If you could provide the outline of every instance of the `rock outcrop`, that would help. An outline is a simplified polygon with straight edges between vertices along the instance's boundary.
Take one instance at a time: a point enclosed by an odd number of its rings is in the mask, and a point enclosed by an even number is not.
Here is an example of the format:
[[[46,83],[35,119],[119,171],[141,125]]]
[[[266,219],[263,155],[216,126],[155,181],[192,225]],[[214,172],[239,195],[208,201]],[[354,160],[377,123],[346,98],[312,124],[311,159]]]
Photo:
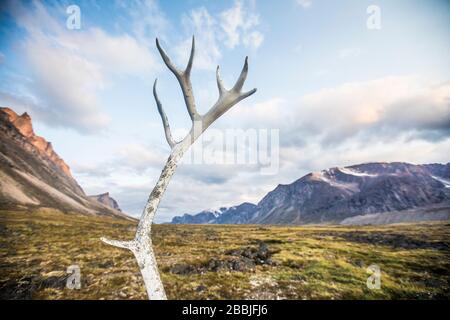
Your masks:
[[[93,195],[89,196],[91,198],[113,209],[117,210],[121,212],[122,211],[119,206],[116,200],[110,196],[109,192],[108,192],[101,194],[97,195]]]
[[[92,199],[87,196],[72,175],[69,167],[64,161],[54,150],[50,142],[34,133],[31,117],[26,113],[18,116],[11,108],[0,108],[0,209],[54,208],[66,212],[85,214],[117,216],[115,217],[130,218],[115,208]]]
[[[9,122],[24,136],[29,143],[36,147],[38,151],[45,155],[68,176],[72,177],[69,166],[58,155],[54,150],[51,143],[47,141],[42,137],[35,135],[32,124],[31,118],[26,112],[21,115],[16,114],[12,109],[8,108],[0,108],[0,112],[7,116]]]

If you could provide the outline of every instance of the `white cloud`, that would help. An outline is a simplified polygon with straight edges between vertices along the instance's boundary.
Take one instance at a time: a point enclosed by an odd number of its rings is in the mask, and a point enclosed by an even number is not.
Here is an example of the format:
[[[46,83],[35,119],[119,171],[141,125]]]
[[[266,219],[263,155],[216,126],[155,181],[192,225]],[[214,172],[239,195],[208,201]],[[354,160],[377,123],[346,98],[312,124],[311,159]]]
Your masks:
[[[258,127],[263,128],[280,128],[280,125],[284,119],[290,115],[285,108],[287,103],[287,101],[279,97],[275,97],[264,101],[249,104],[249,102],[244,101],[239,104],[239,106],[233,108],[228,112],[227,117],[224,121],[228,124],[233,124],[238,127],[254,128]]]
[[[232,7],[221,12],[217,16],[212,14],[204,7],[202,7],[192,10],[187,14],[183,15],[182,20],[184,31],[187,36],[175,49],[180,63],[186,63],[187,55],[190,49],[191,43],[191,36],[195,34],[197,47],[196,54],[195,66],[200,69],[209,70],[214,70],[222,56],[221,47],[222,42],[229,49],[233,49],[239,45],[254,49],[258,49],[264,40],[264,34],[255,28],[259,25],[259,15],[253,12],[242,3],[244,2],[237,0]]]
[[[435,139],[441,136],[448,136],[450,132],[450,84],[436,84],[413,77],[397,77],[393,76],[365,82],[348,83],[334,88],[324,89],[301,98],[291,119],[295,119],[292,125],[292,132],[301,132],[309,137],[316,137],[324,143],[337,144],[356,135],[362,135],[364,139],[376,140],[382,138],[391,138],[394,133],[406,132],[413,138],[428,138]]]
[[[396,76],[361,82],[349,83],[307,94],[294,103],[281,98],[274,98],[256,103],[244,102],[231,110],[216,129],[228,125],[243,128],[280,128],[280,172],[274,176],[261,175],[259,171],[248,165],[200,165],[181,163],[164,196],[156,217],[158,222],[168,221],[175,215],[198,212],[209,207],[231,206],[246,201],[255,203],[280,183],[290,183],[307,173],[331,167],[378,161],[403,161],[415,163],[447,162],[450,149],[450,83],[437,84],[414,77],[402,77]],[[89,185],[96,185],[95,193],[110,189],[123,208],[139,215],[168,154],[137,145],[123,147],[109,167],[120,169],[111,170],[101,186],[96,187],[97,179]],[[206,131],[205,136],[212,132]]]
[[[256,49],[257,48],[261,45],[264,39],[264,38],[263,34],[258,31],[252,31],[251,33],[244,35],[243,40],[243,44],[246,46],[251,47]]]
[[[227,47],[233,48],[242,43],[246,46],[250,47],[257,48],[262,44],[264,37],[261,32],[254,30],[255,27],[259,25],[259,15],[249,12],[243,5],[241,1],[236,0],[234,6],[227,10],[223,11],[220,15],[220,25],[226,36],[225,38]]]
[[[158,63],[148,48],[138,43],[136,39],[127,34],[116,36],[111,36],[107,34],[102,30],[97,28],[93,28],[83,33],[75,33],[71,32],[65,33],[59,40],[66,45],[64,47],[89,60],[98,65],[103,74],[135,75],[143,77],[154,71],[158,68]]]
[[[221,57],[218,41],[216,35],[216,28],[217,28],[215,19],[211,16],[206,8],[203,7],[193,10],[187,15],[183,16],[182,21],[185,31],[188,37],[175,48],[179,60],[183,65],[187,63],[191,46],[191,38],[194,34],[196,38],[196,46],[195,67],[199,69],[211,70],[214,69]]]
[[[165,161],[168,155],[149,147],[134,143],[126,145],[120,148],[117,153],[118,156],[116,162],[116,166],[117,164],[125,169],[130,169],[136,171],[138,174],[146,171],[146,170],[154,168],[163,170],[162,169]]]
[[[69,127],[83,133],[93,133],[105,128],[109,120],[99,100],[98,95],[112,80],[112,76],[123,75],[144,77],[158,68],[153,56],[147,48],[137,42],[135,38],[127,34],[117,35],[109,35],[100,29],[92,28],[73,31],[66,29],[64,23],[56,19],[42,3],[34,2],[29,6],[25,7],[18,3],[12,6],[10,10],[17,24],[26,31],[26,35],[20,47],[28,65],[33,80],[28,89],[36,98],[38,107],[30,111],[51,126],[60,126]]]
[[[344,48],[339,50],[338,53],[339,58],[344,59],[349,58],[353,58],[357,57],[361,54],[361,50],[362,49],[354,47],[356,48]]]
[[[33,77],[33,91],[39,99],[38,108],[33,111],[40,113],[39,118],[44,120],[51,125],[68,126],[84,132],[91,132],[104,127],[108,122],[107,116],[102,112],[96,96],[97,90],[101,90],[105,83],[104,78],[97,65],[71,52],[67,52],[62,48],[54,46],[45,37],[37,36],[24,42],[24,46]]]
[[[296,0],[296,3],[302,7],[305,8],[309,8],[312,4],[312,0]]]
[[[170,23],[166,17],[164,12],[160,9],[156,0],[145,0],[143,1],[120,1],[119,4],[124,7],[124,11],[128,13],[133,25],[133,31],[139,42],[148,44],[147,46],[154,44],[152,40],[156,37],[164,39],[167,37],[167,33],[171,27]]]

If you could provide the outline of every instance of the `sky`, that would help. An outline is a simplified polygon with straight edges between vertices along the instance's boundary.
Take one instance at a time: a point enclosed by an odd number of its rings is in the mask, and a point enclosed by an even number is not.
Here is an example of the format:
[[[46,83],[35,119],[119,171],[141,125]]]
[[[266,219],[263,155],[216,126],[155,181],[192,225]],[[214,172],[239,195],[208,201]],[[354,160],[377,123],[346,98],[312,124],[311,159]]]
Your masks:
[[[192,74],[193,90],[199,112],[203,114],[213,106],[219,96],[214,73],[218,64],[226,87],[231,88],[240,73],[245,57],[249,56],[249,73],[244,89],[258,88],[257,93],[239,103],[214,123],[194,146],[194,150],[202,150],[204,159],[197,162],[186,156],[169,185],[156,216],[156,222],[169,221],[173,216],[248,202],[256,203],[279,184],[291,183],[309,172],[367,162],[382,161],[401,161],[413,163],[448,163],[450,159],[450,2],[409,0],[385,1],[344,0],[340,1],[314,0],[155,1],[0,1],[0,105],[31,114],[36,133],[51,141],[56,151],[71,168],[73,175],[88,195],[109,192],[126,213],[139,216],[170,152],[152,94],[153,81],[158,77],[158,94],[168,116],[175,138],[182,139],[191,125],[179,84],[163,63],[155,45],[156,37],[177,66],[184,68],[189,56],[191,37],[195,34],[196,50]],[[73,17],[72,4],[80,9],[79,28],[70,28]],[[250,137],[231,149],[224,148],[236,136]],[[239,163],[234,155],[241,146],[250,155]],[[257,152],[256,162],[250,159]],[[251,143],[256,135],[257,145]]]

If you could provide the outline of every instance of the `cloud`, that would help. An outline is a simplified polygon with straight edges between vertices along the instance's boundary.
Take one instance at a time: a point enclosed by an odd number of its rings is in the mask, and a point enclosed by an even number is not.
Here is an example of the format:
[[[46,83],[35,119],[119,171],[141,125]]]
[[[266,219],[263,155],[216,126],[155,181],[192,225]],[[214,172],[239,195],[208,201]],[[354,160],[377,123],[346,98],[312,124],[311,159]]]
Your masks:
[[[93,164],[81,163],[75,163],[72,167],[76,174],[85,176],[104,177],[113,176],[114,174],[133,175],[139,176],[153,170],[161,171],[168,156],[168,153],[164,153],[163,151],[153,147],[136,143],[128,144],[117,146],[113,153],[113,155],[110,159]]]
[[[296,3],[299,5],[304,8],[308,8],[311,7],[312,3],[312,0],[296,0]]]
[[[403,135],[394,136],[390,141],[374,141],[370,143],[356,144],[351,139],[338,145],[326,146],[314,142],[306,144],[301,147],[295,146],[285,146],[280,153],[282,169],[277,177],[281,183],[289,183],[309,172],[322,170],[330,167],[354,165],[355,164],[371,162],[406,162],[418,164],[429,163],[447,163],[449,159],[447,154],[450,149],[450,138],[434,142],[426,140],[405,140]]]
[[[263,41],[264,37],[262,33],[253,29],[259,25],[259,15],[246,11],[241,1],[235,1],[234,6],[227,10],[223,11],[220,15],[220,25],[226,36],[225,39],[226,39],[225,43],[227,47],[232,49],[241,43],[248,47],[258,48]]]
[[[259,170],[257,166],[242,165],[202,164],[188,163],[186,154],[170,183],[169,187],[163,198],[157,217],[158,222],[167,221],[174,215],[189,212],[197,212],[204,209],[204,203],[214,207],[226,205],[233,205],[237,202],[254,201],[267,190],[267,181],[262,181],[253,186],[248,181],[245,175]],[[133,144],[119,145],[109,160],[99,162],[95,164],[83,163],[74,163],[70,165],[78,182],[84,187],[87,194],[96,194],[108,191],[116,199],[123,210],[138,217],[146,201],[162,170],[169,153],[146,145]],[[258,181],[257,177],[253,177],[253,181]]]
[[[10,6],[10,12],[18,25],[27,32],[20,44],[21,52],[27,64],[30,75],[33,81],[28,85],[29,92],[34,96],[37,102],[31,112],[50,126],[69,127],[81,133],[95,133],[105,128],[109,124],[109,119],[100,102],[98,96],[111,82],[112,76],[133,76],[142,77],[159,68],[148,48],[138,43],[135,38],[127,34],[115,35],[110,35],[97,28],[93,28],[77,30],[68,30],[63,23],[55,18],[51,13],[52,7],[45,7],[41,2],[35,2],[25,7],[20,2]]]
[[[331,167],[374,161],[405,161],[412,162],[447,161],[444,150],[450,150],[450,84],[438,84],[410,76],[392,76],[369,81],[348,83],[307,94],[293,102],[280,98],[273,98],[253,104],[243,103],[230,111],[219,128],[229,125],[241,128],[280,128],[280,172],[274,176],[261,176],[259,171],[249,166],[205,166],[195,167],[184,164],[178,171],[178,178],[189,186],[189,190],[206,186],[214,195],[215,189],[223,191],[216,196],[221,200],[212,199],[199,202],[212,203],[219,203],[223,205],[238,204],[243,198],[237,199],[238,195],[245,193],[247,201],[256,201],[279,183],[289,183],[309,172]],[[179,214],[186,212],[197,212],[198,203],[189,203],[192,199],[185,199],[179,195],[168,195],[168,198],[176,197],[176,203],[186,211],[169,208]]]
[[[450,83],[436,83],[409,76],[392,76],[369,81],[348,83],[307,94],[293,102],[280,98],[273,98],[253,104],[243,103],[229,112],[222,124],[205,132],[205,138],[215,130],[230,125],[241,128],[280,128],[280,171],[275,175],[263,175],[257,166],[219,164],[191,164],[184,159],[177,170],[164,196],[156,217],[158,222],[168,221],[175,215],[199,212],[209,207],[231,206],[246,201],[255,203],[280,183],[290,183],[310,172],[332,167],[377,161],[403,161],[415,163],[448,162],[448,152],[450,145]],[[91,193],[109,191],[115,196],[124,210],[139,215],[152,188],[155,184],[167,155],[164,151],[134,144],[121,147],[109,165],[112,169],[106,178],[98,179],[91,177],[91,181],[79,179],[94,189]]]
[[[349,58],[353,58],[357,57],[361,54],[361,50],[362,49],[354,47],[356,48],[344,48],[339,50],[338,53],[339,58],[344,59]]]
[[[194,9],[187,14],[183,15],[182,20],[184,31],[187,36],[175,49],[180,63],[186,63],[186,55],[190,51],[191,41],[191,36],[195,34],[197,47],[195,64],[197,68],[205,70],[214,70],[222,56],[221,47],[222,42],[229,49],[233,49],[239,45],[253,49],[257,49],[263,43],[264,37],[263,33],[256,29],[260,22],[259,15],[253,12],[248,7],[244,6],[242,1],[236,1],[232,7],[221,12],[216,15],[211,14],[205,7]]]
[[[243,44],[246,46],[254,48],[258,48],[262,43],[264,39],[264,37],[262,33],[258,31],[253,31],[248,34],[245,34],[243,38]]]
[[[47,124],[54,126],[69,126],[85,133],[93,132],[106,126],[109,119],[101,110],[96,94],[97,91],[102,89],[105,83],[104,77],[97,65],[73,53],[66,51],[62,48],[54,46],[44,37],[36,37],[27,41],[24,46],[33,76],[33,91],[39,100],[39,108],[33,109],[40,114],[39,118],[45,120]]]
[[[134,170],[137,174],[141,174],[149,169],[154,168],[162,170],[165,161],[168,156],[167,154],[164,154],[160,151],[153,148],[134,143],[126,145],[121,148],[117,151],[118,156],[116,160],[116,165],[129,169]]]
[[[202,7],[197,9],[191,10],[189,14],[183,16],[182,21],[185,32],[188,36],[175,48],[179,61],[182,62],[181,65],[186,65],[191,47],[191,38],[194,34],[196,38],[196,46],[195,67],[199,69],[210,70],[214,69],[221,57],[218,41],[216,35],[216,28],[217,28],[215,19],[211,16],[206,8]]]
[[[14,94],[1,90],[0,91],[0,101],[2,107],[13,107],[15,111],[19,114],[29,111],[29,110],[38,108],[35,100],[31,97],[26,95]]]
[[[439,137],[444,138],[450,136],[450,83],[436,84],[413,77],[396,77],[392,76],[370,81],[349,83],[333,88],[323,89],[302,97],[291,110],[296,110],[289,118],[291,123],[285,124],[287,141],[292,140],[294,145],[299,136],[304,141],[314,139],[323,144],[337,145],[356,137],[367,143],[381,139],[389,140],[395,135],[405,133],[412,139],[429,139],[433,140]]]
[[[168,33],[171,28],[171,25],[165,14],[159,6],[156,0],[146,0],[142,1],[120,1],[118,6],[122,6],[124,10],[128,15],[132,23],[133,32],[136,36],[139,42],[143,43],[147,43],[147,45],[153,45],[153,40],[156,36],[162,39],[166,39]]]
[[[280,128],[284,118],[285,119],[291,115],[285,108],[288,103],[286,100],[280,97],[275,97],[266,100],[250,104],[248,101],[241,102],[238,107],[233,108],[228,112],[227,117],[224,121],[227,124],[234,124],[234,126],[242,128]]]

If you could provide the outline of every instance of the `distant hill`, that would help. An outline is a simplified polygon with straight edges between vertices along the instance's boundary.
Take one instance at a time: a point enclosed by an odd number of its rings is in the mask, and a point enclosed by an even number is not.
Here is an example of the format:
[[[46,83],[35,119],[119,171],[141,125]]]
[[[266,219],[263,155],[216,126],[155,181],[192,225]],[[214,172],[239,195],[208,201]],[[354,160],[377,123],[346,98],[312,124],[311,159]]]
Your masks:
[[[72,175],[69,167],[64,161],[54,150],[50,142],[34,133],[31,117],[26,113],[19,115],[9,108],[0,108],[0,209],[9,209],[38,208],[55,208],[67,212],[73,212],[85,214],[117,216],[123,218],[130,218],[115,207],[87,196]]]
[[[362,224],[374,223],[379,224],[408,221],[439,220],[450,219],[450,163],[417,165],[397,162],[393,163],[368,163],[341,168],[334,168],[308,174],[289,185],[279,185],[265,196],[257,205],[246,204],[246,210],[234,209],[239,207],[224,208],[214,214],[209,211],[205,211],[195,215],[186,215],[173,218],[172,223],[255,224],[306,224],[329,223]]]
[[[224,207],[217,210],[205,210],[195,215],[185,214],[179,217],[174,217],[171,222],[173,224],[245,224],[249,219],[251,215],[256,209],[256,205],[249,203],[243,203],[243,204],[236,206],[228,208]]]
[[[110,196],[109,192],[107,192],[102,194],[96,195],[90,195],[89,198],[93,199],[111,208],[119,211],[122,212],[122,211],[118,204],[116,200]]]

